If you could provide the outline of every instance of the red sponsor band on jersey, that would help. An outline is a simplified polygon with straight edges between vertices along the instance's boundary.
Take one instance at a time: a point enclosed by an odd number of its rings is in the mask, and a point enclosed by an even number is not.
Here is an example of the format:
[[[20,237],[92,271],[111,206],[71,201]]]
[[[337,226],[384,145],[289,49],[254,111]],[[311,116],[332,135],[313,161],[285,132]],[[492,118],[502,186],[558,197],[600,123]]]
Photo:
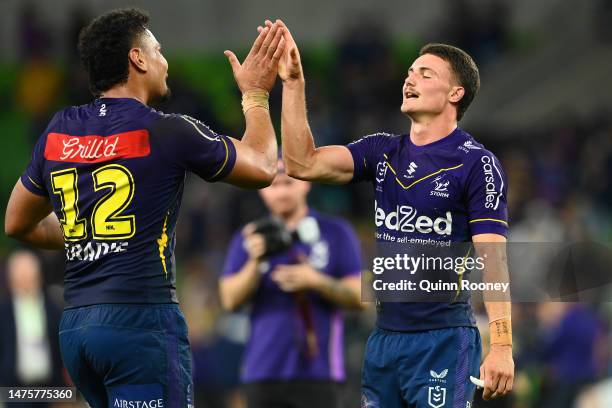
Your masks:
[[[150,155],[149,132],[143,129],[106,136],[91,135],[83,136],[76,136],[58,133],[49,133],[47,137],[44,156],[48,160],[81,163],[92,163],[103,162],[118,159],[122,159],[144,157]]]

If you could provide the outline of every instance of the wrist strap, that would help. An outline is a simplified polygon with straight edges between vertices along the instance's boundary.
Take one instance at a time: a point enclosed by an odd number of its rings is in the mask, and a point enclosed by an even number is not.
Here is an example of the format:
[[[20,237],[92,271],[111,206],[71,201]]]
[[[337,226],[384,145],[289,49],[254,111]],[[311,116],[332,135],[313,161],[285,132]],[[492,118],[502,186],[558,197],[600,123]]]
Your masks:
[[[247,91],[242,94],[242,104],[243,112],[246,113],[250,109],[256,107],[261,107],[269,111],[269,103],[268,101],[269,97],[269,93],[266,91],[256,90],[258,91]]]
[[[490,338],[490,345],[512,345],[512,326],[510,317],[503,317],[492,320],[489,324]]]

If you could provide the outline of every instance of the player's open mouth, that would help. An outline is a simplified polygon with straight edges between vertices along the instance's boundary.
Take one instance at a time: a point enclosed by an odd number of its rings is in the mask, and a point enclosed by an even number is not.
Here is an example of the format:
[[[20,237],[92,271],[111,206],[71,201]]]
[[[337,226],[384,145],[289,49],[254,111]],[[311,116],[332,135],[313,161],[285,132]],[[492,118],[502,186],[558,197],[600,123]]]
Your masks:
[[[418,98],[419,96],[418,94],[411,92],[407,91],[406,93],[405,91],[405,96],[407,99],[412,98]]]

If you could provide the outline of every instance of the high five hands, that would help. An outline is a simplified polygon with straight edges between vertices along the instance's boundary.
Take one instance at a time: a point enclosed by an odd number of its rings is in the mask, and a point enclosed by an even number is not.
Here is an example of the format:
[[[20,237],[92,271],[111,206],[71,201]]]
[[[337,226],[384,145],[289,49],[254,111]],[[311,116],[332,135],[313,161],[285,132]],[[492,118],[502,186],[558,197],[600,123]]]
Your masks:
[[[270,20],[266,20],[263,26],[258,26],[258,31],[260,34],[267,29],[269,30],[276,25],[283,29],[284,48],[283,53],[278,64],[278,74],[284,84],[295,81],[303,81],[304,78],[299,51],[297,46],[289,30],[282,20],[277,20],[273,24]]]
[[[244,93],[250,91],[264,91],[269,92],[272,88],[275,82],[279,69],[279,62],[284,55],[284,51],[286,47],[285,27],[278,19],[276,23],[272,23],[261,29],[248,54],[241,64],[234,52],[228,50],[224,51],[224,55],[228,58],[230,64],[236,81],[240,89]]]

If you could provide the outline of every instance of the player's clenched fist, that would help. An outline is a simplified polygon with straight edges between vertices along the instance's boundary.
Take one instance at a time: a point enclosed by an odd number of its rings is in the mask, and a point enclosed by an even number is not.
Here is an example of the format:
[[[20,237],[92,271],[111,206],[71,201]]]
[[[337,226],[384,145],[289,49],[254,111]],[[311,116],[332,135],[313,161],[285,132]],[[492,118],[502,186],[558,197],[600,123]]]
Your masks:
[[[486,401],[508,394],[513,388],[514,376],[514,363],[512,357],[512,346],[508,345],[492,345],[489,353],[482,364],[480,371],[480,378],[484,380],[485,384],[482,398]]]
[[[249,53],[241,64],[236,56],[232,51],[227,50],[223,53],[228,57],[234,76],[239,87],[242,92],[258,90],[269,92],[273,86],[278,72],[278,64],[285,48],[284,29],[279,23],[274,23],[261,30],[252,47]]]

